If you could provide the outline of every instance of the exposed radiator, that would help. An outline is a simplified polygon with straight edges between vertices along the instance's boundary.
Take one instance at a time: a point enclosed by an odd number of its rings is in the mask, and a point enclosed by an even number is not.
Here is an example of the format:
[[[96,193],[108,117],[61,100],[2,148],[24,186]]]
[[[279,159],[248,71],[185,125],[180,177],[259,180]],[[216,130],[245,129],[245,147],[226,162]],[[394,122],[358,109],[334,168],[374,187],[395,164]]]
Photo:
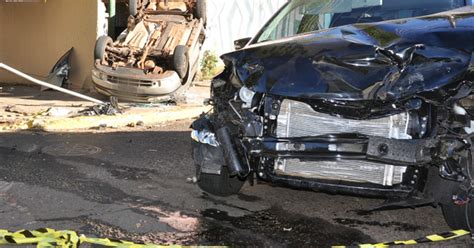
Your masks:
[[[390,165],[358,160],[324,161],[301,161],[298,159],[280,159],[275,162],[275,168],[276,174],[298,177],[318,179],[333,180],[361,183],[369,183],[387,186],[393,186],[401,183],[407,167]]]
[[[411,136],[407,134],[409,119],[409,114],[405,113],[383,118],[371,120],[356,120],[341,118],[317,112],[309,104],[291,100],[284,100],[281,106],[280,113],[277,120],[277,128],[276,133],[279,138],[298,137],[308,137],[342,133],[357,133],[365,135],[399,139],[411,139]]]

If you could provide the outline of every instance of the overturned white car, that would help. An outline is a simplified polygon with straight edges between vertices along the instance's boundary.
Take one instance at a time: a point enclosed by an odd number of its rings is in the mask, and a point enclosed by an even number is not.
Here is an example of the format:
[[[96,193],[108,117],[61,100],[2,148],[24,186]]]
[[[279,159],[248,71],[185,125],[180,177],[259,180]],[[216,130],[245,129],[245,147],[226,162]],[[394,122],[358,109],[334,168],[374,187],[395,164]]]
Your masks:
[[[95,88],[98,92],[108,96],[115,96],[122,100],[144,102],[151,102],[178,99],[190,85],[198,70],[200,49],[205,39],[206,7],[206,0],[186,0],[176,1],[146,0],[129,0],[130,15],[128,22],[128,28],[119,36],[115,42],[108,36],[101,37],[97,40],[95,48],[95,64],[92,75]]]

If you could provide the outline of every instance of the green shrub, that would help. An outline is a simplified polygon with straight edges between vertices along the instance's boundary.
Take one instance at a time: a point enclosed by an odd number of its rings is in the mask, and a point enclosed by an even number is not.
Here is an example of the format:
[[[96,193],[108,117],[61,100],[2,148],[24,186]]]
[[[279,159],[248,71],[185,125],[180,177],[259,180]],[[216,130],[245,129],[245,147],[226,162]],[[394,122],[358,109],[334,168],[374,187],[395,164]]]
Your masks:
[[[217,70],[218,58],[216,54],[213,52],[208,50],[204,52],[203,58],[201,64],[201,76],[203,79],[207,79],[211,78],[217,74]]]

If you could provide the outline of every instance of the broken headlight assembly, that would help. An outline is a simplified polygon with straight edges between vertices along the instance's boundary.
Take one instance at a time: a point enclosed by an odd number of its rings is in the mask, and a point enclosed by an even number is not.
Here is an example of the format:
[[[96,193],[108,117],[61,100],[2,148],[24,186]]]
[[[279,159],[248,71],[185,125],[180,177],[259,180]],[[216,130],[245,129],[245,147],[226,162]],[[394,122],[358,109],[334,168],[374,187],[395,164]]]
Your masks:
[[[242,108],[244,108],[248,109],[252,107],[252,105],[254,98],[256,94],[255,92],[244,86],[239,91],[239,95],[240,101],[241,99],[243,103]]]

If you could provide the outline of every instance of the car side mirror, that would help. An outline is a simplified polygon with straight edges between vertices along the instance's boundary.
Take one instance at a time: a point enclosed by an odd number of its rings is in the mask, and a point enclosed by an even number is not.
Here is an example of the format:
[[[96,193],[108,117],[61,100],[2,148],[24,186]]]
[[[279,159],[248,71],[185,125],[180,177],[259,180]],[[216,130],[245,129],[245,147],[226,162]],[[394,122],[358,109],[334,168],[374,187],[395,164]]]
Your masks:
[[[252,38],[248,37],[248,38],[239,39],[234,41],[234,46],[235,50],[239,50],[243,48],[249,43]]]

